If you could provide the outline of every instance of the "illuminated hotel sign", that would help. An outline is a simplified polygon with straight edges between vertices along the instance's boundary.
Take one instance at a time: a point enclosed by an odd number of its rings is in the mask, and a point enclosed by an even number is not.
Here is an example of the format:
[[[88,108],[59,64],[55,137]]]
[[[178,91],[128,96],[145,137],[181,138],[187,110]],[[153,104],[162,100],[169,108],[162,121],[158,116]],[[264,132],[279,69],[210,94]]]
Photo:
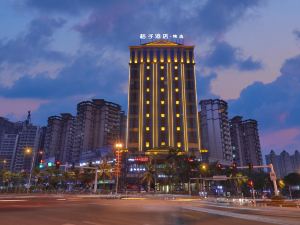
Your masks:
[[[156,40],[169,40],[177,42],[183,42],[184,38],[183,34],[177,34],[159,33],[151,33],[145,34],[147,33],[142,33],[139,35],[140,41],[140,42],[144,42]]]

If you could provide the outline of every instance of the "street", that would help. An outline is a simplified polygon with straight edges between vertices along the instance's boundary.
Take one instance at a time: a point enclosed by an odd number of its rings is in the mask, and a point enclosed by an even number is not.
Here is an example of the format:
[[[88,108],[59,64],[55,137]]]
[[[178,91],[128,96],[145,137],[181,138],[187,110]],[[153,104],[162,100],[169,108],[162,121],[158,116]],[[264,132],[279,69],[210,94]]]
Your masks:
[[[234,224],[239,225],[248,225],[252,224],[259,225],[275,224],[290,225],[300,225],[300,218],[299,209],[267,208],[254,208],[232,207],[203,201],[198,199],[181,198],[163,200],[163,199],[132,198],[114,199],[104,199],[74,196],[68,196],[34,196],[28,197],[24,196],[0,198],[0,220],[1,225],[100,225],[123,225],[127,224],[134,225],[158,225],[162,224],[183,225],[192,225],[196,224],[207,225],[230,225]]]

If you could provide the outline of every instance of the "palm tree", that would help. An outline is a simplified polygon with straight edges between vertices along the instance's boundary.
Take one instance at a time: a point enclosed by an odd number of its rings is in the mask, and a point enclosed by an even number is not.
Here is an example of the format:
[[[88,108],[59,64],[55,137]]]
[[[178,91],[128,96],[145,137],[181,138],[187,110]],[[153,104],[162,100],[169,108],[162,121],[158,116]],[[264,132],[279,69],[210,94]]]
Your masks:
[[[142,182],[147,182],[147,191],[150,192],[151,186],[151,184],[154,180],[155,171],[153,166],[151,162],[151,160],[146,166],[146,171],[143,175],[142,180]]]

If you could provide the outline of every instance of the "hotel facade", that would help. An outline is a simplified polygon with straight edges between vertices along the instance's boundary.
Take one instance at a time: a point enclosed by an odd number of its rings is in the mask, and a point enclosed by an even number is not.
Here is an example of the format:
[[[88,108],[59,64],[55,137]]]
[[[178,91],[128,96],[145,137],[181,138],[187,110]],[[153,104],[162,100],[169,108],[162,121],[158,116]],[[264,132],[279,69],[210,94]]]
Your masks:
[[[183,152],[190,152],[195,151],[199,152],[200,148],[200,144],[199,123],[197,109],[197,98],[194,55],[194,46],[188,46],[178,43],[165,40],[159,40],[136,46],[130,46],[129,77],[127,133],[127,148],[132,153],[143,153],[159,149],[166,149],[175,148],[179,149]]]

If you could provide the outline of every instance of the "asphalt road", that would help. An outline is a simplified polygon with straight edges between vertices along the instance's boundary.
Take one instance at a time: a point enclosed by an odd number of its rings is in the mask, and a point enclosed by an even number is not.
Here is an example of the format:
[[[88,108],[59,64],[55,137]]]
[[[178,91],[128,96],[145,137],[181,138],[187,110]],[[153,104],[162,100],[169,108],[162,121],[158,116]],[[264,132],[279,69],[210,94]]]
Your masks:
[[[300,209],[291,209],[255,208],[231,207],[195,200],[186,199],[166,200],[135,198],[121,199],[122,200],[113,199],[109,200],[105,199],[75,197],[73,196],[60,196],[52,197],[47,197],[25,198],[21,197],[13,198],[0,198],[0,224],[3,225],[128,225],[199,225],[251,225],[249,224],[262,225],[278,224],[287,225],[300,225]]]

